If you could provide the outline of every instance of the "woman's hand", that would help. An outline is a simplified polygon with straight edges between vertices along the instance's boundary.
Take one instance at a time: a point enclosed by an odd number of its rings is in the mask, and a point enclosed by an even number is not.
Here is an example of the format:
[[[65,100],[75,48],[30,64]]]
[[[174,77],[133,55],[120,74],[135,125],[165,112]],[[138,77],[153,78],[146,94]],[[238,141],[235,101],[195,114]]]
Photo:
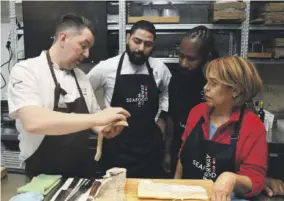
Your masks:
[[[236,176],[234,173],[228,172],[224,172],[219,176],[213,185],[212,190],[212,194],[211,201],[230,201],[231,199],[231,194],[233,191],[234,187],[236,183]]]
[[[266,185],[264,189],[265,193],[270,197],[275,196],[280,196],[284,195],[284,182],[280,180],[271,178],[266,178]]]

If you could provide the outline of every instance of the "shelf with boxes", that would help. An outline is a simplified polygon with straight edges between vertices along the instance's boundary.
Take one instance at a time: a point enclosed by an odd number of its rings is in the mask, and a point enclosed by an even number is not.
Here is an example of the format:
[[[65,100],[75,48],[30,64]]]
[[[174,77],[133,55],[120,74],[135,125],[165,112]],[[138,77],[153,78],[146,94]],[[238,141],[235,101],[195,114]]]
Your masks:
[[[163,29],[164,24],[166,26],[171,23],[172,30],[175,26],[179,29],[189,29],[193,27],[197,24],[203,24],[209,28],[216,29],[241,29],[241,23],[245,18],[245,10],[246,4],[242,2],[238,3],[224,3],[202,2],[183,1],[178,4],[174,1],[160,1],[142,2],[136,1],[134,2],[128,2],[126,12],[127,10],[125,22],[129,24],[132,24],[140,20],[146,20],[150,21],[155,24],[161,24],[162,27],[156,29]],[[237,15],[241,12],[241,17]]]
[[[275,64],[283,64],[284,52],[284,37],[281,36],[284,32],[281,34],[281,32],[275,31],[274,32],[270,32],[269,36],[263,34],[263,33],[259,32],[255,32],[250,34],[252,39],[250,40],[249,45],[249,49],[248,58],[253,59],[257,59],[258,63]]]
[[[284,25],[284,14],[283,16],[284,10],[284,3],[275,1],[273,2],[264,2],[266,1],[261,2],[257,1],[259,2],[252,2],[251,11],[251,20],[250,22],[254,24],[274,25]]]
[[[248,47],[248,58],[253,59],[254,63],[263,64],[284,64],[284,2],[252,2],[251,5],[250,14],[249,37],[250,39]]]
[[[119,15],[123,15],[124,17],[119,24],[108,24],[108,30],[119,30],[124,27],[124,30],[128,31],[136,21],[144,19],[152,22],[155,26],[158,36],[157,38],[155,51],[153,52],[153,56],[158,58],[166,63],[173,64],[178,63],[178,53],[173,55],[171,54],[169,49],[173,49],[181,40],[183,36],[189,32],[189,30],[197,26],[204,26],[210,29],[214,32],[222,31],[227,33],[218,34],[220,38],[225,34],[225,39],[223,38],[219,41],[226,41],[226,50],[220,50],[227,55],[236,54],[241,48],[240,44],[241,32],[243,28],[242,18],[235,17],[227,21],[224,19],[220,19],[214,18],[214,3],[210,1],[206,2],[193,2],[186,1],[176,2],[162,1],[140,2],[137,1],[133,2],[126,2],[128,3],[119,2],[120,7],[125,7],[125,13],[119,13]],[[241,3],[240,10],[235,9],[245,14],[245,4]],[[161,35],[170,35],[172,44],[169,44],[169,41],[164,42],[167,36],[159,36]],[[228,9],[231,15],[234,11],[230,10],[230,4],[224,7]],[[174,18],[166,18],[168,17],[175,17],[176,21],[170,21]],[[125,36],[121,35],[119,40],[123,40]],[[233,4],[233,6],[238,7],[239,3]],[[222,8],[218,8],[218,11],[222,13]],[[124,45],[121,47],[122,51],[126,44],[120,43]],[[170,53],[165,54],[166,50]],[[240,46],[238,48],[234,47],[238,45]],[[180,35],[177,37],[172,35]],[[163,20],[158,21],[158,18]],[[158,54],[157,52],[162,53],[163,54]],[[120,24],[124,24],[124,26]],[[239,42],[235,41],[239,40]]]
[[[250,24],[250,25],[249,29],[252,30],[263,30],[268,31],[273,30],[282,31],[280,30],[284,31],[284,25],[274,24],[267,25],[265,24]]]
[[[203,23],[205,24],[199,23],[201,24],[154,24],[157,31],[158,30],[188,30],[193,28],[197,26],[205,26],[210,29],[236,30],[240,30],[241,29],[241,25],[235,24],[209,24]],[[119,30],[119,25],[117,24],[108,24],[108,30]],[[126,24],[126,30],[130,30],[130,29],[132,26],[132,24]]]
[[[255,64],[276,64],[274,65],[284,64],[284,59],[276,59],[278,60],[274,59],[251,59],[249,60]]]
[[[129,23],[129,17],[151,17],[151,15],[155,17],[165,17],[169,14],[180,18],[174,23],[170,21],[161,23],[154,23],[157,30],[158,34],[179,34],[187,31],[197,26],[202,25],[214,30],[226,30],[231,31],[234,35],[234,43],[240,46],[241,52],[241,56],[247,57],[247,53],[249,50],[249,38],[254,38],[252,31],[284,31],[284,26],[275,20],[270,22],[267,20],[262,22],[255,20],[254,8],[260,6],[255,4],[261,4],[262,10],[266,9],[266,13],[270,12],[271,17],[273,9],[277,9],[279,13],[283,7],[283,3],[275,2],[277,3],[255,2],[246,1],[244,2],[234,2],[222,3],[190,1],[153,1],[140,1],[118,2],[117,6],[124,7],[124,13],[119,12],[120,20],[120,24],[108,24],[108,30],[115,31],[119,31],[123,23],[126,31],[131,29],[132,23]],[[252,57],[251,60],[256,63],[275,64],[282,64],[284,59],[278,59],[270,58],[264,59]],[[167,63],[178,63],[178,58],[160,58]],[[233,47],[228,47],[231,49],[230,54],[236,54],[236,51],[232,51]],[[122,35],[118,37],[120,41],[126,35]],[[122,45],[121,50],[125,50],[124,48],[125,44],[121,43],[119,44]],[[142,18],[136,18],[137,20]]]

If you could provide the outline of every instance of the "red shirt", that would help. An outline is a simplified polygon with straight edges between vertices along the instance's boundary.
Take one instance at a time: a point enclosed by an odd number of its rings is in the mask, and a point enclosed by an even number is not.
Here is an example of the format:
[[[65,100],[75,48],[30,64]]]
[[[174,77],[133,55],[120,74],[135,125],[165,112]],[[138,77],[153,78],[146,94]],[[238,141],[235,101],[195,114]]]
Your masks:
[[[250,110],[246,109],[244,113],[243,120],[241,126],[239,135],[239,139],[237,143],[236,152],[236,164],[237,174],[246,176],[250,178],[252,182],[252,190],[244,197],[249,197],[258,195],[263,189],[265,184],[265,180],[267,165],[267,153],[268,155],[266,136],[266,131],[264,125],[258,117]],[[209,141],[209,115],[211,108],[206,102],[198,105],[193,108],[190,113],[188,117],[186,127],[182,137],[183,145],[182,143],[181,150],[186,140],[194,126],[195,126],[202,115],[205,121],[202,125],[202,127],[204,134],[204,139]],[[235,123],[238,121],[240,114],[240,109],[236,109],[238,110],[234,111],[229,121],[222,125],[223,126],[218,127],[212,139],[214,142],[218,142],[224,144],[230,144],[230,137],[233,132]]]

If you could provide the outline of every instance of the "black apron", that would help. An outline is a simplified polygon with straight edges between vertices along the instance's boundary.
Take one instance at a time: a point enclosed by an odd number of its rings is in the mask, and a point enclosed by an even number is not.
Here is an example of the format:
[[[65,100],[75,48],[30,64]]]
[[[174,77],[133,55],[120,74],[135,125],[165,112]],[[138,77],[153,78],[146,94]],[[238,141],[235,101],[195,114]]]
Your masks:
[[[104,139],[102,159],[101,162],[103,167],[106,169],[114,167],[122,167],[127,169],[127,177],[144,178],[159,178],[163,172],[162,165],[162,133],[155,121],[155,117],[158,111],[159,105],[159,93],[148,60],[146,63],[149,74],[133,74],[121,75],[121,71],[125,53],[124,52],[119,61],[113,95],[111,103],[111,106],[116,107],[122,107],[130,112],[131,116],[128,120],[129,126],[125,128],[119,135],[112,139]]]
[[[95,153],[95,149],[89,146],[89,137],[92,133],[91,130],[84,130],[82,131],[65,135],[46,135],[39,147],[31,157],[26,160],[26,174],[31,177],[42,173],[45,174],[57,174],[62,175],[65,177],[93,177],[95,174],[95,167],[96,165],[93,159]],[[54,98],[54,107],[53,111],[56,111],[66,113],[73,113],[88,114],[89,112],[84,98],[77,79],[73,70],[71,72],[75,79],[78,90],[81,96],[73,102],[65,103],[67,107],[63,108],[58,107],[60,95],[67,95],[66,91],[60,87],[60,85],[57,81],[54,71],[52,62],[50,58],[49,52],[47,52],[47,58],[52,77],[55,83]]]
[[[183,167],[182,177],[185,179],[210,179],[214,181],[217,179],[220,174],[226,171],[231,172],[236,172],[235,164],[236,146],[239,137],[239,133],[240,127],[243,117],[245,106],[242,105],[239,119],[235,125],[233,134],[231,136],[231,144],[223,144],[209,140],[205,140],[203,130],[202,131],[202,125],[205,119],[201,118],[196,125],[192,130],[186,141],[182,150],[180,156],[181,163]]]
[[[202,102],[203,102],[203,89],[206,83],[206,79],[203,73],[202,68],[200,68],[187,74],[184,73],[180,70],[172,75],[169,85],[169,114],[173,121],[174,125],[174,134],[171,147],[171,173],[174,175],[175,171],[178,158],[178,155],[182,142],[181,138],[184,131],[188,116],[192,108]]]

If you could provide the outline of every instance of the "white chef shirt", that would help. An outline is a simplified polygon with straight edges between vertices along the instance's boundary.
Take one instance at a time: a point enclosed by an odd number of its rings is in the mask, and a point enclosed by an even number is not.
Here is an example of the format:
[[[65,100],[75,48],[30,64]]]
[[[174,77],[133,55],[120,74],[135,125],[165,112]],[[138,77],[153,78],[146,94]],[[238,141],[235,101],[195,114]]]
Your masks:
[[[19,133],[19,141],[20,139],[19,147],[21,152],[19,156],[21,160],[25,160],[31,156],[37,149],[41,143],[45,135],[37,134],[32,134],[25,131],[21,122],[16,116],[17,110],[26,106],[37,106],[47,108],[53,111],[54,103],[54,92],[55,84],[49,68],[45,50],[40,55],[40,56],[22,61],[16,64],[12,69],[9,80],[8,87],[8,95],[9,113],[12,119],[16,119],[16,127]],[[80,97],[79,91],[78,91],[75,80],[70,71],[64,70],[60,70],[58,66],[54,65],[54,69],[57,81],[68,94],[64,96],[60,95],[59,104],[64,104],[67,102],[73,102],[76,98]],[[91,86],[85,73],[77,68],[74,71],[81,89],[90,113],[94,113],[100,110]]]
[[[116,73],[117,71],[118,65],[121,55],[119,55],[104,61],[102,61],[93,68],[88,74],[89,79],[94,90],[98,89],[103,88],[104,92],[104,99],[106,107],[109,107],[112,99],[116,77]],[[149,60],[150,67],[153,69],[153,74],[158,88],[161,92],[159,95],[159,111],[156,118],[156,120],[161,110],[168,112],[168,85],[171,77],[171,73],[165,64],[161,61],[159,59],[150,57]],[[140,66],[136,66],[129,61],[129,58],[127,52],[124,57],[124,60],[122,65],[121,74],[149,74],[147,68],[146,63]]]

